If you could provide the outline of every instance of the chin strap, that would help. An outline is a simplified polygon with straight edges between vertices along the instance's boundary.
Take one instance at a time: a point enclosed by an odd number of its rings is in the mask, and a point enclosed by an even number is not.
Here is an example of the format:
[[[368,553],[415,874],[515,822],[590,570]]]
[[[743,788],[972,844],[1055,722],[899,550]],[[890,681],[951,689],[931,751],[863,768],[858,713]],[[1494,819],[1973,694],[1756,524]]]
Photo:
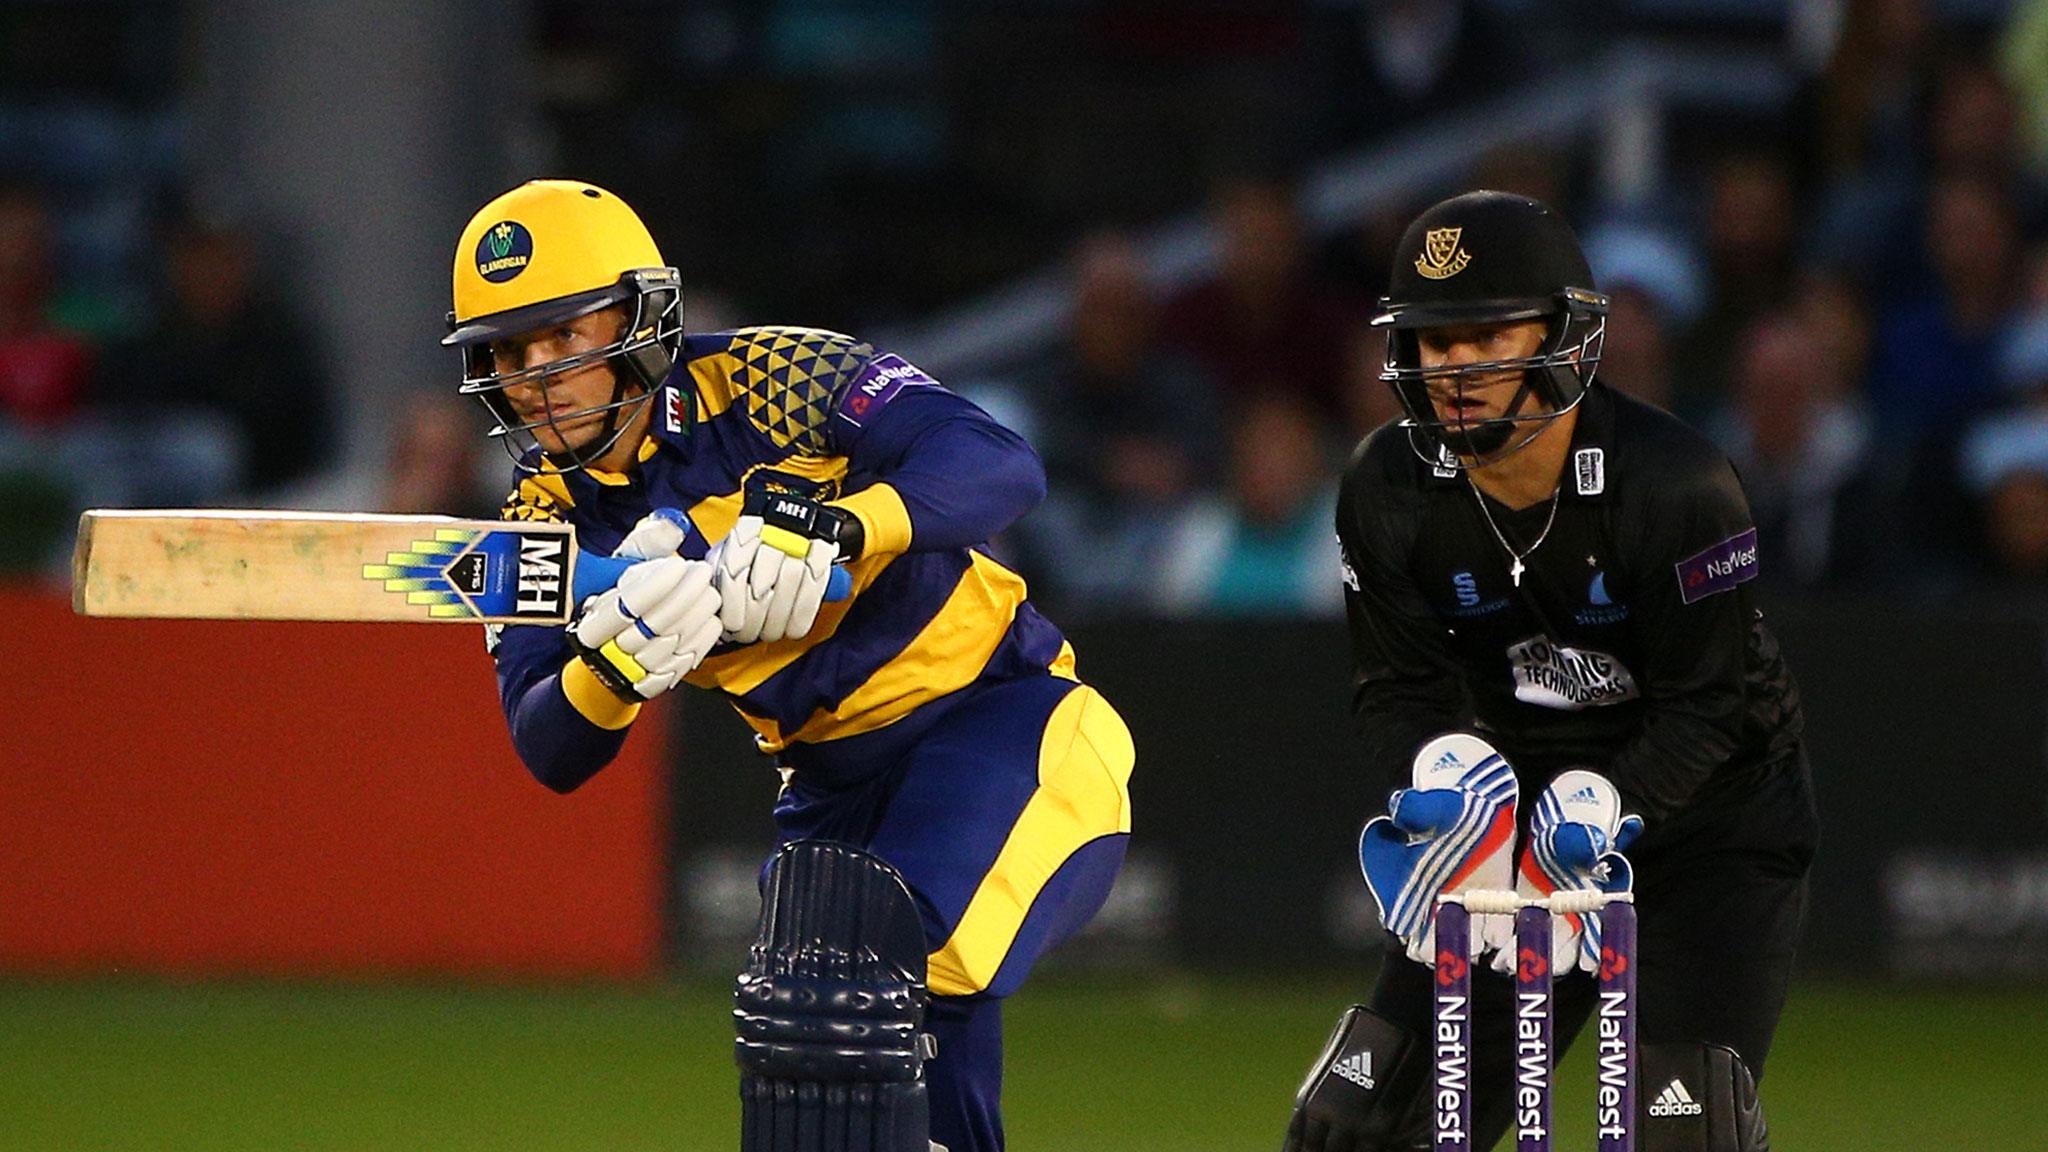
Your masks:
[[[1523,380],[1501,416],[1485,423],[1487,427],[1505,427],[1510,437],[1513,433],[1513,424],[1505,422],[1521,419],[1524,407],[1534,391],[1533,382],[1534,369],[1526,369],[1523,374]],[[1443,465],[1461,470],[1485,466],[1507,459],[1532,442],[1549,425],[1547,420],[1511,446],[1506,444],[1507,437],[1503,437],[1503,444],[1474,463],[1447,463]],[[1462,421],[1453,427],[1469,444],[1473,434],[1469,426]],[[1454,451],[1451,455],[1455,461],[1457,455]]]

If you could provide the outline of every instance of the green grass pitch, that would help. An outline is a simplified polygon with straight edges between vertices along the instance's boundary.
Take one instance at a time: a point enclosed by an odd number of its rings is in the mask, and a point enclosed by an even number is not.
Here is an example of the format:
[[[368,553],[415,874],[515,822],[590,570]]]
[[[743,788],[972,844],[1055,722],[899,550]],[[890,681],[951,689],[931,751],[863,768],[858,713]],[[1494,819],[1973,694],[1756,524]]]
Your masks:
[[[0,1149],[303,1150],[719,1150],[737,1143],[725,987],[695,979],[650,987],[496,988],[420,985],[0,981]],[[1023,1152],[1225,1152],[1276,1149],[1296,1082],[1350,993],[1336,979],[1040,980],[1009,1007],[1006,1101],[1010,1146]],[[1776,1148],[1792,1152],[2048,1148],[2048,990],[1945,993],[1891,986],[1804,985],[1794,992],[1765,1088]],[[1561,1070],[1560,1149],[1590,1148],[1588,1052],[1581,1048]]]

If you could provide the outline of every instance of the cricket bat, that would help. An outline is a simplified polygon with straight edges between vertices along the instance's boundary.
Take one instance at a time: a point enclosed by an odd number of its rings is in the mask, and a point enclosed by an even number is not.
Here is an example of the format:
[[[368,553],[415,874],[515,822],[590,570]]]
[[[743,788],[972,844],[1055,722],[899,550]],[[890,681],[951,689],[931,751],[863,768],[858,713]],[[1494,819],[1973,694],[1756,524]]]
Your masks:
[[[73,610],[96,617],[444,623],[565,624],[587,597],[608,589],[634,560],[582,552],[568,523],[473,520],[431,515],[154,509],[86,511],[81,518],[73,559]],[[851,578],[835,567],[826,598],[845,599]]]

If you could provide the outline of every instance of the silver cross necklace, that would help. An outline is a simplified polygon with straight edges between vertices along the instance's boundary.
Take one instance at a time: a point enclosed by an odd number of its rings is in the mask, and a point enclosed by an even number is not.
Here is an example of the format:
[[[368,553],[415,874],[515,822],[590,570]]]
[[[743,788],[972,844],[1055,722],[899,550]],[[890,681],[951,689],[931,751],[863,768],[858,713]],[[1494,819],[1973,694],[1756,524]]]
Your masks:
[[[1562,488],[1561,484],[1552,490],[1549,511],[1544,524],[1533,543],[1519,552],[1510,544],[1492,516],[1484,496],[1467,475],[1468,487],[1477,501],[1484,520],[1501,547],[1511,558],[1510,575],[1514,587],[1519,588],[1523,574],[1526,570],[1525,559],[1542,545],[1554,523]]]

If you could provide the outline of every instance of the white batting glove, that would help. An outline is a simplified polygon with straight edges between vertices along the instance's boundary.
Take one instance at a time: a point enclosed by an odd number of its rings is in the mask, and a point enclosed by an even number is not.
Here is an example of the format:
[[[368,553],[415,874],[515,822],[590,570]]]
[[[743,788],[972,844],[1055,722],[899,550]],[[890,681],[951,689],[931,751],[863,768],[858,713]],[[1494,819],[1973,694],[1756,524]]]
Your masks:
[[[719,642],[719,594],[714,585],[714,568],[707,563],[669,555],[632,565],[619,578],[614,588],[591,599],[570,629],[574,648],[599,679],[623,698],[650,699],[674,688]]]
[[[719,544],[718,578],[724,639],[738,643],[769,642],[806,636],[814,623],[849,526],[858,524],[845,512],[804,497],[778,493],[751,493],[731,533]]]
[[[613,552],[614,556],[646,560],[676,555],[693,528],[685,513],[677,508],[657,508],[636,523]]]

